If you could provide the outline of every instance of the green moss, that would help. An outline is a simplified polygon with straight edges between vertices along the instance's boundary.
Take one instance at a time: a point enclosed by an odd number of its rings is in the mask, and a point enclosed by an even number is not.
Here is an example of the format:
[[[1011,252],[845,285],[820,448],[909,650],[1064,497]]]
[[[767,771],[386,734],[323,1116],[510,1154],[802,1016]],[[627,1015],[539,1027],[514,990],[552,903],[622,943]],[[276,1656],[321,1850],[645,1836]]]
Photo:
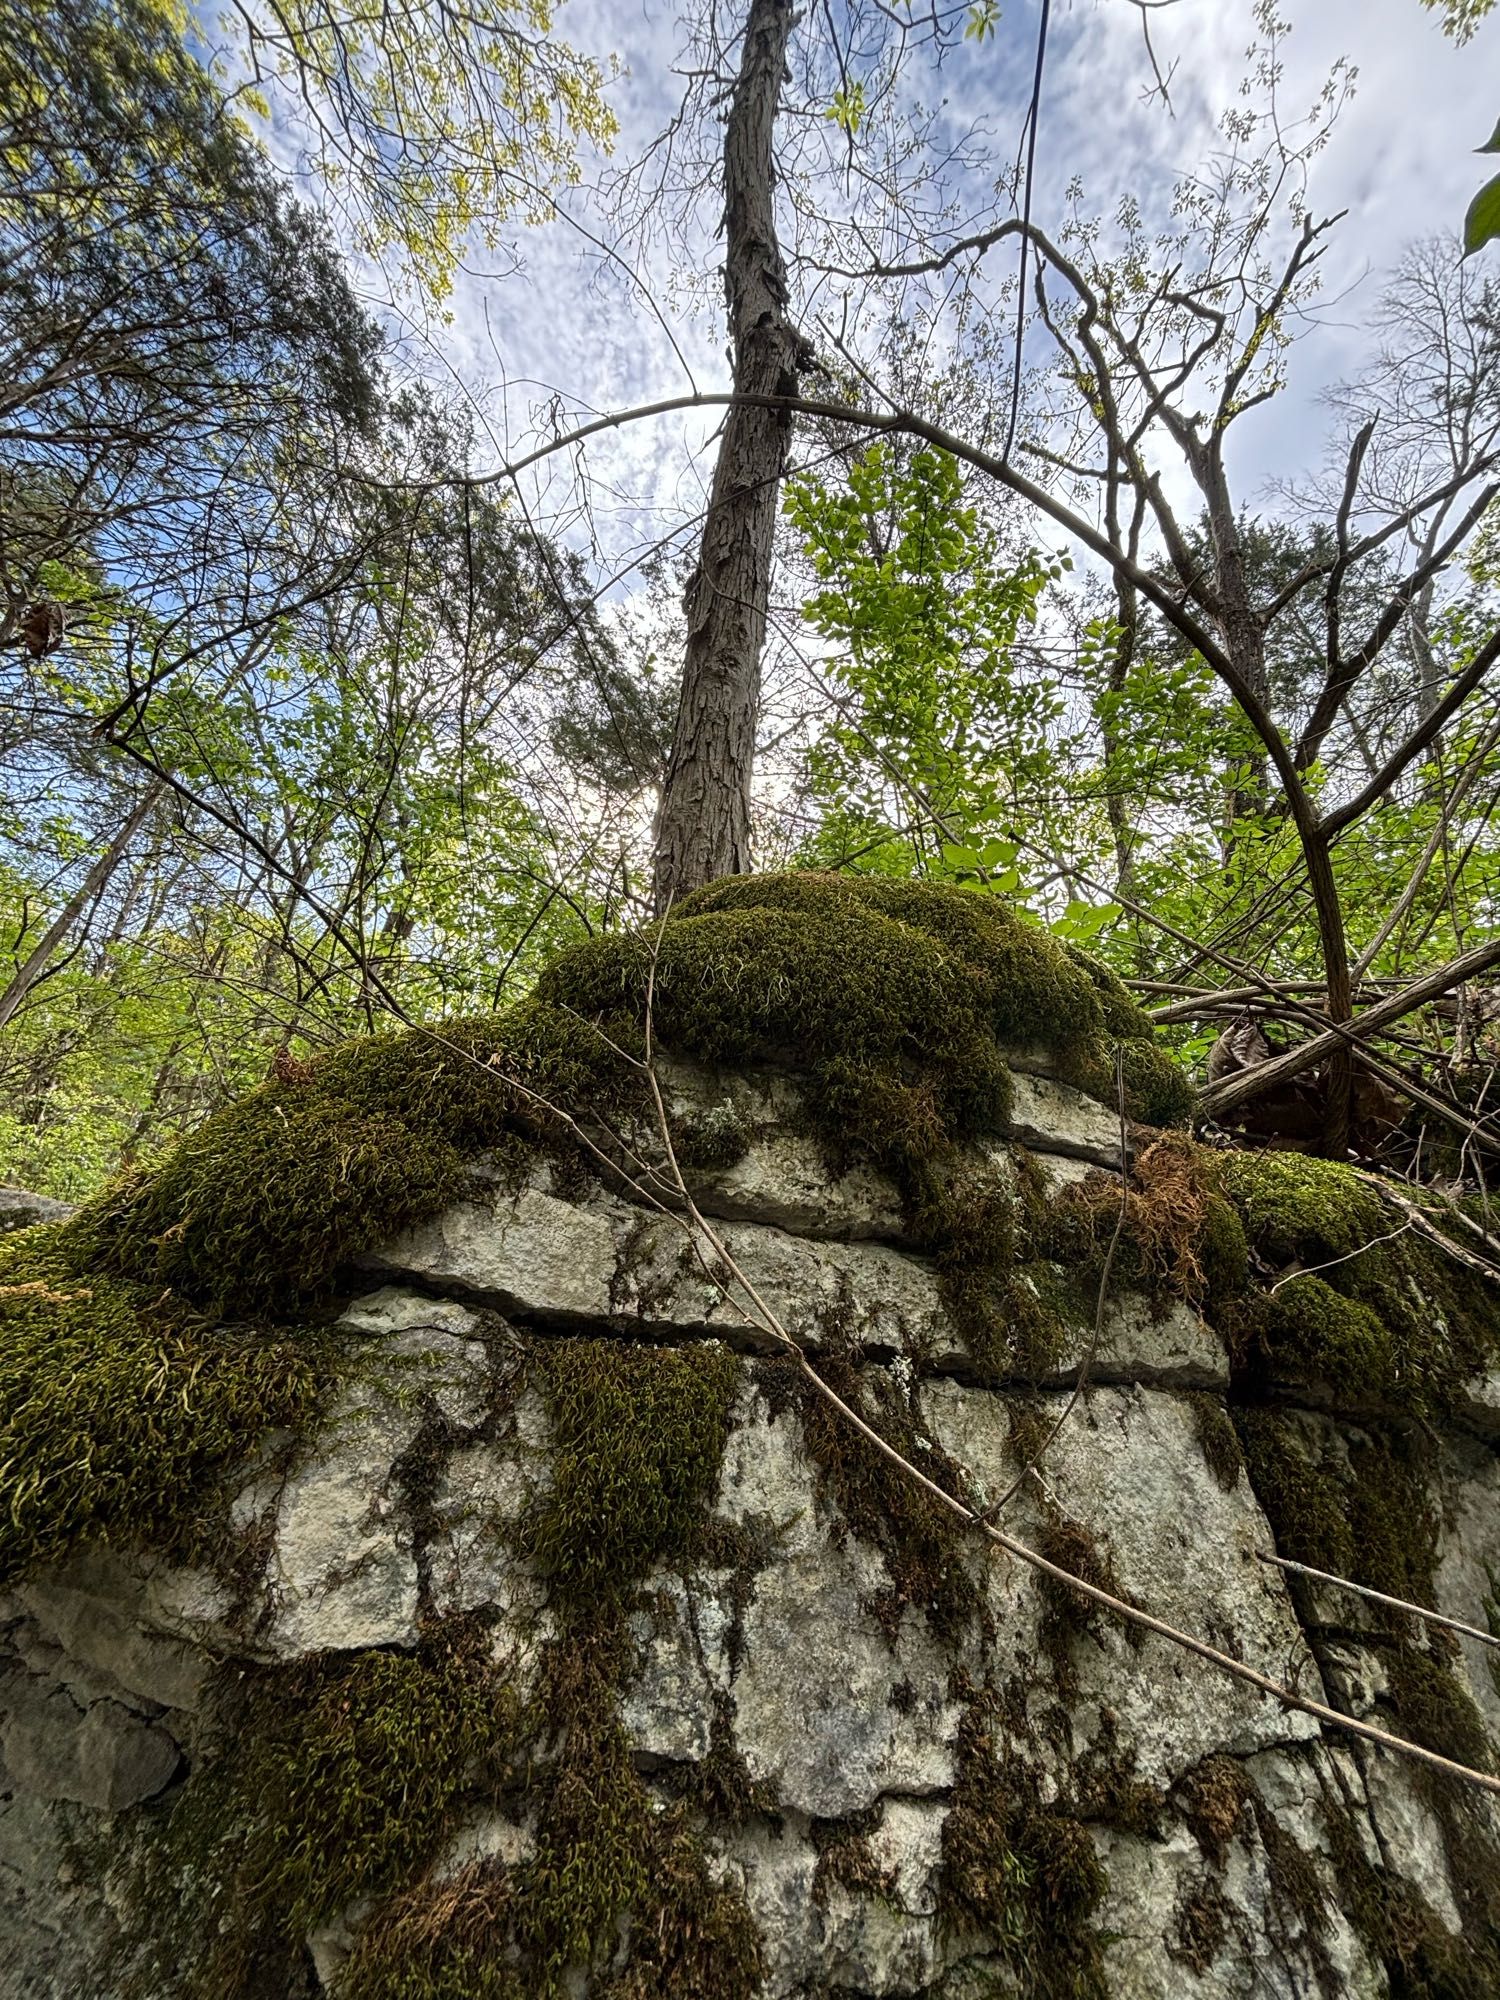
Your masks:
[[[1450,1875],[1461,1908],[1462,1929],[1450,1933],[1417,1889],[1370,1860],[1360,1839],[1354,1811],[1342,1798],[1327,1798],[1324,1805],[1324,1818],[1342,1905],[1354,1929],[1382,1965],[1397,2000],[1491,2000],[1500,1987],[1500,1878],[1492,1851],[1469,1858],[1478,1865]],[[1477,1815],[1473,1800],[1453,1800],[1454,1809],[1472,1825]]]
[[[761,1362],[756,1373],[773,1411],[797,1412],[821,1497],[836,1506],[839,1531],[848,1530],[880,1552],[890,1584],[871,1607],[892,1643],[908,1608],[923,1616],[940,1637],[957,1640],[970,1632],[983,1604],[983,1592],[966,1530],[958,1517],[909,1479],[811,1388],[793,1360]],[[821,1354],[816,1364],[822,1380],[913,1465],[949,1493],[961,1494],[962,1471],[919,1427],[910,1399],[893,1381],[859,1369],[847,1353]]]
[[[948,1931],[986,1933],[1024,1992],[1038,2000],[1106,2000],[1103,1942],[1092,1921],[1108,1883],[1087,1826],[1065,1810],[1041,1805],[1036,1773],[1003,1739],[1002,1705],[992,1689],[972,1691],[955,1746],[955,1783],[943,1830],[938,1905],[940,1921]]]
[[[1244,1466],[1244,1457],[1234,1422],[1220,1397],[1212,1392],[1187,1392],[1186,1399],[1192,1418],[1195,1436],[1210,1471],[1222,1491],[1231,1492],[1235,1489]]]
[[[1394,1429],[1338,1434],[1328,1425],[1265,1410],[1238,1414],[1249,1472],[1282,1554],[1415,1604],[1433,1604],[1438,1527],[1421,1469],[1420,1446],[1411,1435]],[[1339,1811],[1330,1819],[1344,1900],[1364,1938],[1383,1960],[1397,1993],[1423,1996],[1476,1995],[1500,1990],[1500,1850],[1489,1815],[1466,1785],[1436,1772],[1415,1774],[1438,1819],[1464,1921],[1461,1939],[1447,1933],[1415,1892],[1368,1864]],[[1478,1711],[1453,1672],[1448,1640],[1431,1636],[1407,1615],[1364,1603],[1356,1619],[1365,1643],[1382,1657],[1396,1732],[1480,1771],[1495,1769],[1494,1751]],[[1308,1594],[1294,1577],[1291,1584],[1310,1625]]]
[[[1270,1375],[1322,1386],[1338,1405],[1357,1413],[1375,1403],[1428,1419],[1451,1412],[1469,1379],[1493,1366],[1500,1345],[1500,1305],[1489,1283],[1412,1226],[1408,1211],[1387,1200],[1378,1186],[1342,1165],[1285,1154],[1217,1154],[1212,1156],[1220,1183],[1240,1214],[1261,1264],[1310,1268],[1281,1282],[1270,1297],[1239,1300],[1230,1316],[1233,1353],[1254,1388]]]
[[[1187,1125],[1197,1100],[1190,1081],[1170,1051],[1142,1037],[1121,1038],[1116,1049],[1126,1117],[1131,1121],[1164,1128]],[[1102,1100],[1115,1106],[1119,1099],[1113,1058],[1081,1063],[1074,1079]]]
[[[548,1123],[535,1093],[563,1103],[586,1090],[601,1103],[622,1066],[595,1029],[529,1002],[501,1018],[447,1024],[438,1040],[419,1031],[356,1041],[317,1059],[292,1079],[269,1081],[186,1136],[154,1170],[133,1172],[88,1204],[63,1229],[76,1264],[176,1290],[212,1312],[286,1311],[325,1292],[342,1264],[444,1207],[466,1190],[465,1153]]]
[[[540,1761],[526,1792],[533,1832],[531,1852],[510,1868],[484,1862],[450,1878],[430,1872],[389,1901],[362,1931],[336,1990],[343,2000],[559,2000],[582,1970],[594,1971],[593,1991],[614,2000],[748,2000],[762,1977],[759,1944],[742,1896],[714,1880],[684,1805],[659,1810],[636,1771],[617,1708],[618,1639],[558,1641],[543,1660],[527,1725],[533,1753]]]
[[[731,1167],[744,1157],[751,1143],[751,1136],[733,1103],[728,1101],[710,1107],[682,1123],[673,1136],[673,1148],[681,1167],[702,1170],[722,1170]]]
[[[911,1219],[913,1239],[933,1256],[943,1307],[973,1361],[979,1380],[992,1384],[1019,1378],[1034,1383],[1054,1373],[1071,1340],[1068,1322],[1056,1303],[1053,1274],[1046,1264],[1020,1268],[1016,1261],[1029,1234],[1030,1201],[1024,1186],[1019,1200],[1010,1173],[976,1168],[971,1161],[957,1160],[924,1166]]]
[[[332,1342],[328,1335],[210,1324],[190,1308],[151,1289],[97,1275],[79,1276],[63,1229],[49,1225],[0,1240],[0,1584],[64,1555],[76,1538],[93,1533],[123,1544],[148,1533],[156,1549],[179,1547],[218,1471],[241,1457],[264,1430],[308,1421],[332,1363]]]
[[[1298,1260],[1311,1264],[1352,1254],[1388,1229],[1379,1193],[1342,1164],[1284,1152],[1225,1152],[1214,1156],[1220,1188],[1240,1213],[1250,1244],[1265,1260],[1278,1265]]]
[[[1398,1645],[1387,1664],[1391,1697],[1406,1734],[1418,1743],[1471,1768],[1491,1772],[1496,1764],[1488,1733],[1475,1704],[1457,1680],[1447,1659],[1436,1659],[1412,1643]]]
[[[564,1340],[538,1349],[536,1367],[549,1410],[553,1444],[552,1481],[524,1535],[524,1545],[562,1607],[575,1614],[623,1602],[657,1563],[691,1561],[718,1479],[740,1364],[730,1351],[714,1343],[665,1350],[608,1340]]]
[[[1035,926],[1024,924],[995,899],[946,885],[807,873],[729,878],[696,892],[677,906],[671,922],[776,913],[784,934],[827,926],[849,940],[844,966],[837,976],[841,994],[855,1004],[860,1022],[888,1038],[900,1034],[899,1007],[903,998],[941,1002],[950,977],[956,979],[958,1011],[983,1032],[1013,1045],[1039,1045],[1085,1058],[1107,1030],[1097,973]],[[953,1029],[932,1018],[912,1017],[913,1038],[924,1050],[948,1047]],[[862,976],[873,976],[881,990],[869,997],[859,990]],[[1144,1018],[1124,1000],[1137,1033]],[[827,1000],[808,995],[820,1011]]]
[[[1410,1438],[1395,1431],[1350,1432],[1342,1445],[1330,1426],[1281,1410],[1247,1409],[1234,1412],[1252,1486],[1272,1525],[1281,1555],[1415,1603],[1432,1602],[1437,1526]]]
[[[252,1670],[221,1681],[215,1717],[226,1754],[199,1772],[164,1812],[143,1855],[145,1876],[131,1896],[149,1915],[165,1881],[176,1878],[190,1899],[177,1914],[178,1935],[157,1945],[175,1953],[169,1985],[218,2000],[270,1990],[289,1973],[307,1929],[361,1900],[393,1889],[431,1859],[461,1798],[473,1788],[499,1783],[519,1743],[520,1703],[490,1665],[480,1630],[462,1621],[430,1633],[417,1654],[317,1655],[289,1666]]]
[[[1265,1301],[1260,1328],[1260,1351],[1266,1366],[1277,1380],[1325,1383],[1344,1407],[1370,1399],[1389,1400],[1400,1386],[1399,1366],[1391,1335],[1382,1320],[1368,1306],[1344,1296],[1318,1275],[1300,1275],[1281,1284]]]

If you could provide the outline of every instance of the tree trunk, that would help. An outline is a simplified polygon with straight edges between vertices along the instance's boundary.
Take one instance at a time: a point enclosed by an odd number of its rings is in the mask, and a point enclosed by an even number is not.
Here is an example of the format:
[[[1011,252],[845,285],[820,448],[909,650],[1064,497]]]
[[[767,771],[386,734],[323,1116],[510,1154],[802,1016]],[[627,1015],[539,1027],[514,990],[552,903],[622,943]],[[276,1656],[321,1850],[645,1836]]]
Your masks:
[[[686,591],[687,636],[680,703],[656,827],[655,892],[657,909],[717,876],[750,871],[750,792],[775,521],[791,426],[790,413],[733,404],[727,412],[697,567]],[[724,162],[726,258],[725,277],[736,392],[791,396],[811,352],[787,316],[787,285],[773,220],[773,132],[794,13],[792,0],[751,0],[741,61],[726,127]]]
[[[0,1029],[12,1019],[84,911],[100,896],[133,838],[160,798],[165,787],[158,783],[148,786],[140,801],[93,866],[0,995]]]

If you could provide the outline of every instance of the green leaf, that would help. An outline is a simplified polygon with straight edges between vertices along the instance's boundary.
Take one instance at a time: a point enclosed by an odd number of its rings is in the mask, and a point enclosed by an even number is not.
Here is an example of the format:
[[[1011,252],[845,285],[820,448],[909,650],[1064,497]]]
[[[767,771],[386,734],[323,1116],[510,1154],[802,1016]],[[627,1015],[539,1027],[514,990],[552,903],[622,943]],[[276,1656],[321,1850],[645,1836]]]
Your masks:
[[[1489,154],[1500,153],[1500,120],[1498,120],[1495,129],[1490,139],[1475,151],[1481,154]]]
[[[1055,932],[1073,941],[1086,941],[1095,938],[1099,932],[1122,913],[1120,905],[1113,903],[1094,905],[1073,899],[1053,927]]]
[[[1014,862],[1019,852],[1019,842],[991,839],[979,851],[978,864],[987,870],[1007,867]]]
[[[1471,203],[1466,215],[1464,230],[1464,253],[1466,257],[1473,254],[1486,243],[1500,235],[1500,175],[1496,175],[1482,188]]]
[[[979,852],[972,847],[954,844],[946,844],[943,849],[943,859],[946,864],[956,869],[977,869],[981,865]]]

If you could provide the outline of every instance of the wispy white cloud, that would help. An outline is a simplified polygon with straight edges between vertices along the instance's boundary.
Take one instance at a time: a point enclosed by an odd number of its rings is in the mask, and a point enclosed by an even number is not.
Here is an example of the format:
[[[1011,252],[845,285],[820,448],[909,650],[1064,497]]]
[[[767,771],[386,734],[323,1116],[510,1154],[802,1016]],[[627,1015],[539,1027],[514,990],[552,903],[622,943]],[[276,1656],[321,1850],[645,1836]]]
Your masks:
[[[1335,379],[1357,377],[1369,351],[1368,314],[1384,279],[1411,238],[1457,226],[1485,165],[1472,154],[1500,112],[1500,24],[1491,24],[1466,50],[1453,47],[1418,0],[1282,0],[1291,31],[1283,46],[1282,102],[1299,114],[1340,57],[1358,66],[1357,88],[1310,173],[1309,202],[1318,215],[1346,210],[1324,257],[1324,290],[1291,356],[1288,391],[1242,427],[1236,473],[1247,496],[1309,468],[1321,455],[1320,391]],[[718,218],[711,186],[687,217],[659,211],[639,237],[625,239],[606,193],[610,164],[592,161],[562,220],[516,230],[510,257],[476,252],[458,284],[447,324],[430,330],[417,365],[464,388],[489,429],[483,447],[502,460],[563,413],[617,409],[689,389],[727,387],[723,328],[712,281]],[[1236,95],[1254,30],[1250,0],[1185,0],[1150,14],[1157,61],[1172,74],[1172,116],[1147,97],[1151,76],[1137,9],[1121,0],[1065,0],[1054,6],[1034,195],[1037,220],[1057,226],[1075,178],[1088,205],[1107,216],[1127,194],[1164,216],[1178,178],[1201,170],[1219,143],[1217,120]],[[699,510],[710,471],[717,414],[688,412],[609,434],[588,447],[600,539],[616,555]],[[684,84],[675,67],[687,38],[679,0],[566,0],[556,30],[583,50],[621,63],[609,93],[621,126],[614,164],[635,160],[678,111]],[[994,40],[953,50],[940,72],[913,75],[911,94],[940,109],[940,131],[950,139],[977,121],[993,134],[991,178],[975,190],[945,186],[961,210],[982,208],[1015,150],[1030,86],[1038,0],[1011,0]],[[571,464],[557,462],[530,480],[527,501],[578,535]],[[730,37],[742,0],[718,0]],[[803,35],[824,31],[822,11],[804,21]]]

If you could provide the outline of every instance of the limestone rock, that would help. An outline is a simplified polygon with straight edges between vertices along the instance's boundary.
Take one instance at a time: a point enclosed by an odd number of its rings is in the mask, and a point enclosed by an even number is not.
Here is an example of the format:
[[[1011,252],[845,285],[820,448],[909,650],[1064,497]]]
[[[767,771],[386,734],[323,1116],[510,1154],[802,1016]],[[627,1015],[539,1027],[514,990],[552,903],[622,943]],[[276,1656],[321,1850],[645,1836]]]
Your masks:
[[[1119,1114],[1071,1085],[1043,1076],[1020,1073],[1014,1075],[1010,1130],[1015,1140],[1039,1152],[1065,1155],[1104,1167],[1118,1169],[1120,1162]]]
[[[73,1204],[15,1188],[0,1188],[0,1235],[32,1227],[45,1222],[59,1222],[67,1219],[74,1211]]]
[[[434,1284],[448,1284],[497,1303],[505,1311],[538,1316],[606,1317],[610,1309],[610,1283],[616,1260],[616,1244],[609,1218],[528,1185],[513,1193],[497,1190],[487,1199],[463,1203],[407,1233],[369,1261],[378,1268],[414,1276]]]
[[[660,1806],[714,1796],[709,1776],[747,1778],[749,1805],[700,1827],[710,1873],[741,1890],[762,1938],[766,2000],[991,2000],[1028,1991],[1022,1934],[963,1933],[943,1915],[945,1826],[972,1747],[970,1702],[985,1690],[995,1742],[1045,1809],[1081,1818],[1109,1880],[1095,1914],[1110,2000],[1384,1999],[1390,1982],[1353,1927],[1334,1864],[1327,1800],[1346,1800],[1358,1846],[1456,1932],[1466,1888],[1427,1790],[1405,1765],[1337,1743],[1310,1718],[1108,1619],[1068,1618],[1032,1568],[956,1531],[950,1561],[973,1590],[972,1609],[938,1636],[916,1589],[896,1589],[896,1557],[838,1507],[781,1374],[762,1363],[778,1344],[735,1303],[736,1269],[816,1365],[847,1367],[891,1392],[980,1503],[998,1498],[1019,1470],[1012,1438],[1061,1413],[1092,1337],[1092,1306],[1073,1300],[1064,1349],[1045,1380],[984,1385],[952,1322],[938,1264],[910,1240],[895,1187],[865,1167],[834,1176],[809,1131],[796,1078],[667,1062],[662,1075],[675,1128],[724,1141],[719,1162],[686,1168],[729,1258],[696,1255],[680,1226],[614,1184],[567,1176],[539,1150],[523,1177],[511,1155],[474,1162],[466,1199],[367,1258],[363,1293],[343,1305],[344,1373],[310,1433],[266,1435],[227,1476],[220,1568],[190,1568],[151,1550],[85,1545],[0,1604],[0,2000],[124,2000],[104,1971],[119,1914],[86,1857],[128,1846],[134,1805],[194,1776],[217,1745],[216,1669],[417,1646],[458,1620],[523,1697],[567,1637],[566,1617],[524,1555],[526,1525],[568,1472],[551,1435],[544,1344],[564,1337],[676,1348],[718,1339],[740,1352],[740,1384],[701,1543],[686,1542],[626,1597],[615,1697],[636,1772]],[[1257,1557],[1274,1539],[1248,1476],[1224,1489],[1204,1458],[1205,1397],[1232,1393],[1224,1341],[1186,1304],[1157,1305],[1116,1286],[1085,1393],[1004,1524],[1031,1547],[1075,1534],[1127,1597],[1268,1675],[1389,1721],[1390,1659],[1347,1594],[1297,1589]],[[1500,1396],[1479,1382],[1440,1443],[1438,1603],[1483,1626],[1500,1572]],[[1012,1133],[971,1147],[976,1175],[1013,1176],[1024,1144],[1054,1191],[1120,1161],[1117,1120],[1034,1050],[1015,1052]],[[493,1797],[481,1772],[424,1860],[438,1883],[474,1864],[523,1865],[543,1822],[508,1766]],[[1183,1804],[1203,1769],[1233,1772],[1256,1796],[1215,1847]],[[330,1991],[372,1904],[357,1903],[290,1943]],[[1470,1642],[1455,1670],[1500,1739],[1492,1650]],[[1314,1386],[1290,1421],[1332,1451],[1348,1431],[1312,1409]],[[1160,1826],[1112,1808],[1110,1786],[1154,1788]],[[648,1533],[662,1489],[635,1496]]]
[[[72,1801],[114,1813],[152,1797],[168,1783],[180,1762],[180,1749],[168,1732],[115,1700],[101,1699],[82,1706],[62,1683],[29,1676],[5,1686],[0,1741],[6,1767],[17,1786],[41,1798]]]

